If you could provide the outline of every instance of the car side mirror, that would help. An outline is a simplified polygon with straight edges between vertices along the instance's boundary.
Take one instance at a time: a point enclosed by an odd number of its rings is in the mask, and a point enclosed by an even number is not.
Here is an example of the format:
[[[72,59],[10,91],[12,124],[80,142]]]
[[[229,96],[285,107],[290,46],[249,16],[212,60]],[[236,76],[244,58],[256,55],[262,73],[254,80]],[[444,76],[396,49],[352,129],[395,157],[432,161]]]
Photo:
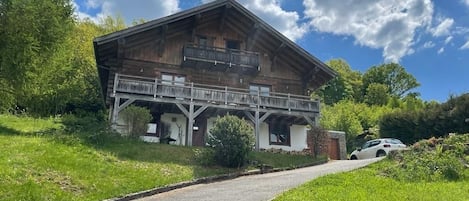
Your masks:
[[[357,147],[357,151],[361,151],[363,149],[361,147]]]

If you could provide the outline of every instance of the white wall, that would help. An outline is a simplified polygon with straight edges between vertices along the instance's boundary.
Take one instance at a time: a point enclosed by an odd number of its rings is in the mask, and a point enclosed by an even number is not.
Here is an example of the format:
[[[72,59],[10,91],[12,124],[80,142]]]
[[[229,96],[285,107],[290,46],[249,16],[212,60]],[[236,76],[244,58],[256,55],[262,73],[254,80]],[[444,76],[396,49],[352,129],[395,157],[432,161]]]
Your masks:
[[[269,128],[267,123],[263,122],[260,126],[260,133],[259,142],[260,140],[259,147],[262,149],[268,149],[272,148],[285,150],[288,151],[301,151],[306,148],[307,148],[306,135],[307,131],[307,127],[302,125],[293,125],[290,127],[291,145],[292,146],[270,145],[269,142]],[[212,117],[207,119],[207,137],[209,134],[209,130],[214,127],[213,126],[217,118],[216,117]]]
[[[301,151],[307,147],[306,137],[307,127],[302,125],[292,125],[290,128],[290,140],[291,144],[290,146],[274,145],[270,145],[269,142],[269,128],[267,123],[262,123],[260,126],[260,146],[258,146],[262,149],[269,149],[273,148],[276,149],[280,149],[288,151]]]
[[[161,117],[160,121],[166,123],[171,126],[170,127],[171,132],[170,133],[171,138],[175,139],[177,141],[173,142],[173,143],[177,145],[185,145],[186,143],[186,117],[182,114],[169,113],[165,113],[161,115]],[[181,132],[181,136],[179,136],[179,132]],[[173,121],[174,118],[177,121]],[[161,125],[157,125],[160,126],[161,128]]]

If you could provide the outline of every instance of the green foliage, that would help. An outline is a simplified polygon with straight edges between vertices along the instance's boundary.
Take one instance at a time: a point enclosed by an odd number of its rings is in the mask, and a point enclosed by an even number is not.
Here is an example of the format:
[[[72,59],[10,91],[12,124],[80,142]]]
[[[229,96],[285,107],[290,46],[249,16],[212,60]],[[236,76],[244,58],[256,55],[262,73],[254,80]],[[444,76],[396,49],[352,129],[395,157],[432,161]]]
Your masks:
[[[388,92],[390,96],[402,97],[406,93],[420,85],[417,81],[415,77],[407,72],[401,65],[394,63],[387,64],[383,64],[378,66],[374,66],[367,70],[363,76],[363,90],[366,91],[370,85],[374,83],[381,84],[388,86]]]
[[[354,140],[357,135],[363,132],[363,128],[356,113],[354,108],[358,105],[350,101],[342,101],[332,106],[324,106],[322,110],[322,115],[320,121],[320,125],[324,128],[330,130],[344,131],[346,134],[347,146],[347,150],[352,150],[355,145]]]
[[[456,136],[452,136],[446,139],[440,139],[432,138],[428,140],[422,140],[415,144],[410,151],[402,152],[389,155],[389,157],[397,161],[397,165],[390,166],[383,171],[389,177],[399,180],[411,182],[432,182],[445,180],[449,181],[462,180],[469,176],[464,173],[465,169],[464,165],[469,163],[464,156],[469,154],[465,151],[469,148],[465,145],[469,143],[469,134],[464,135]]]
[[[0,0],[0,9],[2,13],[0,16],[0,27],[2,27],[0,34],[0,84],[4,90],[0,90],[0,95],[9,97],[9,101],[5,103],[2,102],[0,108],[12,107],[11,102],[22,104],[25,99],[29,99],[32,88],[37,80],[36,75],[52,67],[53,69],[55,64],[51,64],[57,54],[61,54],[62,46],[73,27],[73,9],[70,1],[65,0],[49,1],[41,0],[43,1],[16,0],[18,1]],[[12,95],[15,100],[11,101]],[[54,86],[52,82],[49,86]],[[21,105],[23,108],[27,105]]]
[[[371,83],[367,88],[364,102],[370,105],[377,105],[382,106],[387,104],[388,102],[389,97],[388,90],[388,86],[383,84],[375,83]]]
[[[148,108],[140,107],[131,105],[126,107],[122,112],[121,110],[121,115],[126,123],[128,127],[128,133],[129,135],[137,137],[146,134],[146,133],[148,129],[148,123],[151,121],[152,117]]]
[[[469,132],[469,122],[465,122],[469,115],[469,94],[464,94],[458,97],[451,97],[446,103],[440,104],[431,103],[424,108],[419,110],[410,109],[408,110],[399,110],[389,114],[384,115],[379,122],[380,134],[383,137],[392,137],[400,139],[406,143],[412,143],[422,139],[429,138],[433,136],[438,137],[447,135],[449,133],[465,133]],[[416,106],[417,108],[423,106]]]
[[[328,82],[328,84],[322,87],[317,93],[321,98],[323,102],[328,105],[334,104],[342,100],[355,100],[360,97],[361,81],[361,74],[356,71],[352,71],[349,65],[344,60],[340,59],[335,59],[327,62],[327,65],[333,69],[338,73],[338,76]]]
[[[209,141],[210,146],[214,148],[215,152],[215,159],[217,163],[223,166],[230,167],[239,167],[243,166],[246,161],[248,155],[252,150],[254,143],[253,129],[246,121],[235,116],[229,115],[225,116],[217,119],[213,128],[210,130]]]

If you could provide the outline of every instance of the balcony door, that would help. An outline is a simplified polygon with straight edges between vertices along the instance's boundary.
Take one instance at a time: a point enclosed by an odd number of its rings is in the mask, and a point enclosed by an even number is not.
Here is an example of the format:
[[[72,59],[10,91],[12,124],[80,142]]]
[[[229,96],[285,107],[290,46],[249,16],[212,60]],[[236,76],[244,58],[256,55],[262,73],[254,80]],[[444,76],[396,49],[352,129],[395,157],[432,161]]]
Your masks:
[[[265,105],[266,101],[268,101],[268,97],[270,94],[270,90],[271,86],[266,85],[262,85],[252,84],[249,87],[249,93],[251,96],[250,102],[252,102],[256,104]],[[251,107],[255,107],[255,105],[250,105]],[[258,99],[257,95],[260,95],[259,99]]]
[[[259,93],[260,96],[269,96],[270,94],[270,90],[271,86],[266,85],[262,85],[252,84],[249,87],[249,91],[251,95],[257,95]]]
[[[161,80],[162,86],[163,84],[164,93],[177,99],[183,99],[181,98],[186,96],[188,95],[183,93],[188,90],[185,90],[185,85],[186,77],[182,75],[166,74],[162,74]]]

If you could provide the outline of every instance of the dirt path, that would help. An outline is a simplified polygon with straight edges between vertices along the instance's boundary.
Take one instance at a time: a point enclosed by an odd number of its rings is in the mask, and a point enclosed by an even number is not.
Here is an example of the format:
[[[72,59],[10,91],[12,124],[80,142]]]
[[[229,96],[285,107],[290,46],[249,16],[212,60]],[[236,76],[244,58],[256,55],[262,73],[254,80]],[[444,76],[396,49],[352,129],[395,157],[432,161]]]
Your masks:
[[[211,201],[258,201],[271,200],[277,195],[289,189],[293,188],[318,177],[328,174],[353,170],[368,165],[383,158],[375,158],[364,160],[352,160],[334,161],[321,165],[287,171],[265,174],[256,175],[241,177],[235,179],[206,184],[201,184],[175,190],[140,199],[140,201],[151,201],[155,200],[162,201],[175,201],[188,200]]]

